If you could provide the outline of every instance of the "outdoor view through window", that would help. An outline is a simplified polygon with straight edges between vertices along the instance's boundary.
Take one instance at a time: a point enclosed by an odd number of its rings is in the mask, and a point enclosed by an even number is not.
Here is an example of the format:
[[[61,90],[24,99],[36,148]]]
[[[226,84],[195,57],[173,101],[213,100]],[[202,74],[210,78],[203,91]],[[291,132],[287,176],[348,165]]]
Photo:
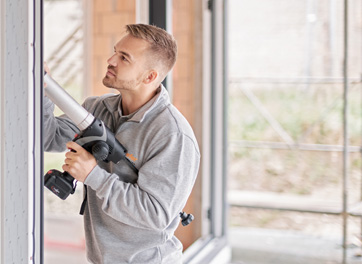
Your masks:
[[[343,229],[347,230],[346,238],[350,259],[360,261],[357,256],[361,254],[361,208],[348,214],[347,221],[343,221],[342,212],[344,183],[348,182],[347,196],[350,210],[361,202],[361,154],[360,149],[362,137],[361,128],[361,69],[362,57],[361,50],[362,25],[361,1],[350,1],[349,19],[348,110],[349,150],[346,180],[343,174],[344,119],[343,115],[344,97],[343,73],[344,51],[344,13],[343,0],[320,1],[256,0],[230,0],[228,21],[229,87],[228,129],[229,145],[229,163],[228,196],[231,204],[230,215],[230,226],[239,232],[240,255],[247,264],[260,258],[267,262],[274,257],[286,254],[305,260],[300,263],[342,263]],[[270,254],[256,254],[254,252],[266,252]]]

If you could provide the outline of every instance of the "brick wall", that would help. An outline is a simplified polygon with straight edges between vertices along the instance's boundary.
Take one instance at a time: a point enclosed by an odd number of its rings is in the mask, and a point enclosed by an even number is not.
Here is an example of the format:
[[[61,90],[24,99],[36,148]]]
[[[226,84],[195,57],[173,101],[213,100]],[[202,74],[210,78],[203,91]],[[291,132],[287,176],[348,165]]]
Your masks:
[[[107,66],[107,59],[112,55],[114,46],[120,38],[126,24],[135,23],[135,19],[136,15],[135,10],[135,0],[93,0],[92,14],[91,17],[92,22],[91,31],[91,36],[90,41],[92,42],[91,55],[91,74],[92,78],[90,95],[100,95],[109,92],[108,88],[105,88],[102,83],[102,80],[105,75]]]
[[[202,36],[200,29],[197,25],[202,14],[198,14],[203,1],[185,0],[173,0],[173,34],[178,44],[178,57],[173,72],[173,103],[182,113],[193,127],[201,149],[201,135],[202,131],[200,119],[202,102],[201,98],[202,82],[201,74],[202,70],[202,66],[200,56],[201,51],[198,45],[200,40],[198,36]],[[186,206],[185,211],[194,213],[195,219],[190,226],[184,227],[180,226],[176,232],[176,236],[181,240],[185,249],[201,236],[201,176],[197,181]]]

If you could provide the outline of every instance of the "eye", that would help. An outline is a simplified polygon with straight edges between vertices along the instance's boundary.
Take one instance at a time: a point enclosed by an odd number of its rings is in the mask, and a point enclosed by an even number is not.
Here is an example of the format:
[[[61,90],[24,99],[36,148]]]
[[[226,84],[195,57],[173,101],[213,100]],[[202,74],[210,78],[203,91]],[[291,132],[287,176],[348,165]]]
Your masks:
[[[122,54],[121,59],[124,61],[128,61],[127,58],[123,55]]]

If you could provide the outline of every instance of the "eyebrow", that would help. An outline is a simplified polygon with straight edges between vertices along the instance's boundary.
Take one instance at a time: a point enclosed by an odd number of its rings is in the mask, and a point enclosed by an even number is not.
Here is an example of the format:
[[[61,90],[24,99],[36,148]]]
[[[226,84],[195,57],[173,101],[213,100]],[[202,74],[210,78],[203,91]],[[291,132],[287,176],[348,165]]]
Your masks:
[[[117,53],[119,53],[125,56],[130,60],[133,61],[133,60],[132,56],[128,53],[123,51],[118,51],[117,52],[116,47],[114,47],[114,51]]]

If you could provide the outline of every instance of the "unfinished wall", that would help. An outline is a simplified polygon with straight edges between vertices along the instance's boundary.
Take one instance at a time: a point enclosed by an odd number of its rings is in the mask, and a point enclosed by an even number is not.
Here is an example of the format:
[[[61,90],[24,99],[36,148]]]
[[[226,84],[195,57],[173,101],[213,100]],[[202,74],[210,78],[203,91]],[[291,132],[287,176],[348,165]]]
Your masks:
[[[92,81],[90,90],[92,95],[100,95],[109,92],[109,89],[104,87],[102,83],[102,80],[105,75],[108,65],[107,60],[113,53],[114,46],[120,38],[126,24],[135,23],[136,15],[136,0],[94,0],[91,10],[91,25],[87,25],[90,27],[90,35],[87,41],[91,41],[90,53],[91,57],[90,59],[91,65],[90,74],[87,78],[91,77]]]
[[[202,15],[203,1],[183,0],[173,0],[173,34],[178,43],[178,57],[173,72],[173,103],[183,114],[192,126],[197,138],[201,150],[202,136],[202,86],[203,82],[202,77],[202,19]],[[176,232],[176,236],[182,240],[185,249],[201,236],[201,226],[202,222],[201,205],[201,172],[200,170],[196,183],[184,211],[194,213],[195,219],[190,226],[184,227],[180,226]]]

